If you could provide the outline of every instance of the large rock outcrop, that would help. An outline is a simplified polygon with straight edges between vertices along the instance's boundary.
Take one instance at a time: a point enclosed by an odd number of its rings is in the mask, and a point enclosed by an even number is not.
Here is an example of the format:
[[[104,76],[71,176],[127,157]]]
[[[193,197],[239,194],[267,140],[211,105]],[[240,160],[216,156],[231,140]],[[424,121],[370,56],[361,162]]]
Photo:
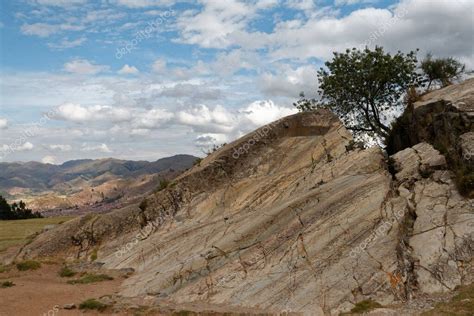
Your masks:
[[[146,297],[158,304],[199,302],[228,308],[248,307],[275,312],[290,311],[313,315],[333,314],[350,309],[357,301],[370,298],[384,304],[407,301],[421,295],[453,290],[455,285],[473,282],[474,228],[473,200],[459,195],[444,155],[424,141],[388,157],[379,148],[353,149],[351,135],[334,115],[324,109],[315,112],[295,114],[265,126],[218,150],[178,178],[167,188],[150,196],[138,207],[131,207],[105,215],[85,217],[43,234],[22,250],[20,257],[48,256],[58,254],[72,258],[86,258],[91,251],[98,251],[98,260],[108,268],[133,268],[136,272],[123,283],[121,294],[128,297]]]
[[[424,95],[416,102],[407,108],[401,117],[397,119],[388,141],[387,151],[392,154],[422,142],[430,143],[444,154],[448,161],[448,167],[454,171],[458,188],[464,195],[473,198],[474,192],[474,77],[461,83],[436,90]]]

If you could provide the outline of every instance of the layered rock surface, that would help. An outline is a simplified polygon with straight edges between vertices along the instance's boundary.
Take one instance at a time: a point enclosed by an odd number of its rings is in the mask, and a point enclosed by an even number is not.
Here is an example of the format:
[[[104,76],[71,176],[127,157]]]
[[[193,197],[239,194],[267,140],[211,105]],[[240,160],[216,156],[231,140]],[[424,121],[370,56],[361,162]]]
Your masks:
[[[444,156],[427,143],[420,143],[397,153],[388,159],[379,148],[352,149],[351,136],[334,115],[324,109],[310,113],[301,113],[287,117],[264,127],[218,150],[180,177],[166,189],[148,197],[140,206],[134,206],[105,215],[84,217],[41,235],[21,252],[20,257],[60,255],[72,258],[85,258],[93,251],[98,251],[98,260],[108,268],[133,268],[136,272],[123,283],[121,295],[130,297],[146,296],[157,302],[204,302],[232,309],[241,306],[276,312],[290,311],[313,315],[333,314],[350,309],[356,302],[368,298],[387,304],[405,301],[420,295],[453,290],[454,286],[473,282],[474,226],[473,200],[463,197],[458,193]]]

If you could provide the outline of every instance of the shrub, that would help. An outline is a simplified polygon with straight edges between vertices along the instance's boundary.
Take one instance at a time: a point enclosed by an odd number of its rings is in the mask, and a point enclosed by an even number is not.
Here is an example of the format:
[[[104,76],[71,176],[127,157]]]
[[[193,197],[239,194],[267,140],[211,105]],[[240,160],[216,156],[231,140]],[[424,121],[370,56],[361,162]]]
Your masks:
[[[95,310],[102,311],[106,309],[107,307],[108,306],[100,302],[95,299],[89,299],[83,302],[79,305],[79,309],[88,310]]]
[[[381,308],[383,306],[377,302],[370,299],[367,300],[364,300],[355,304],[354,308],[351,309],[351,313],[355,313],[360,314],[370,311],[377,308]]]
[[[161,179],[158,187],[157,190],[158,192],[163,190],[167,188],[170,182],[166,179],[162,179],[162,181]]]
[[[71,269],[65,266],[58,272],[58,275],[61,277],[72,277],[77,274],[75,272]]]
[[[80,278],[80,279],[68,281],[67,283],[72,284],[86,284],[93,283],[110,280],[113,280],[113,277],[110,276],[105,274],[87,274]]]
[[[90,260],[93,261],[97,260],[98,256],[98,249],[96,248],[94,248],[90,256]]]
[[[37,261],[30,260],[26,260],[28,261],[24,261],[19,263],[18,262],[16,266],[19,271],[35,270],[41,267],[41,263]]]
[[[428,54],[425,58],[421,63],[421,68],[428,82],[427,90],[430,88],[432,83],[436,82],[440,83],[443,87],[447,86],[451,84],[452,80],[457,78],[465,71],[465,66],[453,58],[452,57],[446,58],[439,58],[433,59],[432,54]]]
[[[15,285],[13,282],[9,281],[5,281],[1,283],[0,286],[2,288],[6,288],[11,287]]]

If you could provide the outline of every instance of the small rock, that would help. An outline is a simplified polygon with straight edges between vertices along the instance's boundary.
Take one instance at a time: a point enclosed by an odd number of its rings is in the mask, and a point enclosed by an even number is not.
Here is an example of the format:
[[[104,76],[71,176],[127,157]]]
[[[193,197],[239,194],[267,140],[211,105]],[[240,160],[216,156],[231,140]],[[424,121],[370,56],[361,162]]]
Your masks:
[[[70,310],[77,308],[75,307],[77,306],[73,303],[69,304],[67,304],[63,305],[63,309]]]

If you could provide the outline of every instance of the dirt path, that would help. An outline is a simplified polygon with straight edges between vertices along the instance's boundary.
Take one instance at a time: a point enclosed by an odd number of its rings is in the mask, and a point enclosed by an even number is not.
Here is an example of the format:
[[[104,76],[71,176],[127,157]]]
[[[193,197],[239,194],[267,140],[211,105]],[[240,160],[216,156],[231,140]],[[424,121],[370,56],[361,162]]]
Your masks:
[[[72,285],[66,283],[69,278],[62,278],[57,275],[61,267],[60,265],[50,265],[44,264],[41,268],[35,271],[18,271],[14,268],[8,272],[0,273],[0,282],[11,281],[16,285],[9,288],[0,288],[0,316],[41,316],[84,315],[83,311],[75,310],[66,310],[62,309],[63,305],[74,303],[77,305],[87,299],[92,298],[97,298],[104,295],[117,293],[122,280],[118,279],[90,284],[80,284]],[[96,313],[88,311],[86,315],[95,315]],[[59,309],[54,307],[59,305]]]

